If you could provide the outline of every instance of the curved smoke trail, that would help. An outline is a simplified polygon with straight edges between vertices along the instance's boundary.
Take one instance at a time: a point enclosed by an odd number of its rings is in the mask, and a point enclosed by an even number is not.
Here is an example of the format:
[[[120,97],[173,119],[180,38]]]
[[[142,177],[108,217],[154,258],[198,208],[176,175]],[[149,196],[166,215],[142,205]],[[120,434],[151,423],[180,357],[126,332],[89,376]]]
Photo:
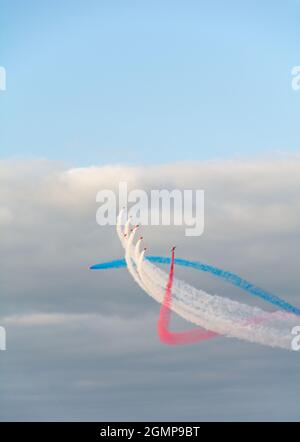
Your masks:
[[[269,313],[259,308],[253,307],[216,295],[211,295],[188,284],[183,281],[174,278],[173,283],[171,309],[187,320],[217,334],[233,337],[260,344],[288,349],[291,349],[291,330],[298,322],[297,316],[293,313],[288,313],[280,311]],[[148,260],[144,259],[145,251],[139,251],[141,241],[134,245],[134,239],[137,228],[130,229],[130,222],[126,222],[125,229],[118,225],[118,234],[125,251],[125,259],[129,272],[140,286],[144,290],[158,302],[162,303],[168,281],[168,274]],[[277,297],[275,301],[280,303],[281,308],[296,309]],[[274,298],[272,294],[269,302],[274,303]]]
[[[244,279],[238,275],[220,268],[196,261],[192,261],[180,258],[175,258],[173,262],[177,265],[190,268],[208,273],[243,290],[249,294],[260,298],[265,301],[284,310],[300,316],[300,309],[292,305],[276,295],[266,291]],[[126,259],[119,259],[97,264],[90,267],[91,270],[101,270],[122,268],[126,267]],[[152,263],[170,265],[171,261],[170,257],[156,256],[149,255],[144,258]]]
[[[158,335],[161,341],[167,344],[171,345],[190,344],[198,342],[212,338],[218,336],[218,334],[211,331],[206,330],[199,328],[194,329],[182,332],[171,332],[169,329],[171,310],[172,294],[172,290],[174,275],[174,270],[175,252],[173,247],[172,251],[171,264],[170,268],[169,277],[166,289],[165,296],[161,305],[160,313],[157,328]]]

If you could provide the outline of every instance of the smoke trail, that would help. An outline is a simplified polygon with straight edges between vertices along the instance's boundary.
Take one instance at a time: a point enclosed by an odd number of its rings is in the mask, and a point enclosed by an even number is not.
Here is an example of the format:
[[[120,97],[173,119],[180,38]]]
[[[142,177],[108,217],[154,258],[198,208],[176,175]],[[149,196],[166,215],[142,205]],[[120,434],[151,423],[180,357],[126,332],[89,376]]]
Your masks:
[[[91,270],[97,270],[102,269],[100,270],[111,269],[115,269],[119,268],[126,267],[126,263],[125,259],[118,259],[120,260],[115,260],[107,262],[97,264],[90,267]]]
[[[229,337],[233,337],[260,344],[290,349],[291,337],[290,332],[293,326],[297,324],[297,317],[292,314],[280,312],[269,313],[259,308],[253,307],[215,295],[210,295],[202,290],[198,290],[184,282],[174,279],[173,284],[173,302],[171,308],[184,318],[204,328]],[[163,287],[166,286],[168,275],[160,269],[145,260],[138,267],[139,272],[141,267],[143,271],[151,281],[151,285],[147,285],[148,293],[157,298],[163,297]]]
[[[141,239],[139,239],[135,247],[133,249],[133,243],[136,232],[139,226],[135,226],[134,228],[130,230],[130,235],[126,234],[127,242],[125,246],[125,259],[127,266],[129,272],[130,272],[134,279],[147,294],[147,290],[145,287],[140,275],[137,270],[136,259],[139,253],[139,245],[141,241]]]
[[[290,304],[284,300],[275,295],[268,292],[254,285],[248,281],[235,274],[228,271],[223,270],[219,268],[198,262],[189,261],[184,259],[176,259],[175,262],[178,265],[188,267],[209,273],[235,286],[244,290],[250,294],[259,297],[264,300],[270,303],[287,311],[291,312],[295,314],[300,315],[300,309]],[[168,264],[170,262],[170,258],[156,257],[151,257],[151,261],[164,264]]]
[[[157,326],[158,335],[161,341],[169,345],[191,344],[196,342],[200,342],[217,336],[219,334],[199,328],[198,328],[182,332],[170,332],[169,327],[171,314],[172,290],[174,275],[175,247],[172,250],[171,262],[168,281],[164,298],[161,306],[159,319]],[[257,324],[269,319],[267,315],[254,318],[248,323]]]
[[[190,330],[183,332],[170,332],[169,329],[171,310],[171,298],[174,275],[174,264],[175,252],[173,247],[172,251],[171,264],[170,268],[169,277],[164,298],[161,306],[159,320],[158,319],[157,329],[158,335],[161,341],[167,344],[171,345],[190,344],[208,339],[213,337],[218,336],[216,333],[198,328]]]
[[[175,258],[174,263],[177,265],[186,267],[212,274],[214,276],[243,290],[253,296],[258,297],[269,303],[289,312],[300,315],[300,308],[295,307],[279,297],[266,291],[265,290],[254,285],[248,281],[233,273],[210,265],[195,261],[191,261],[179,258]],[[90,269],[94,270],[126,267],[126,263],[125,259],[116,260],[93,265]],[[155,256],[147,256],[145,259],[152,263],[166,264],[170,264],[171,261],[169,257]]]
[[[201,290],[196,289],[183,281],[174,278],[173,281],[171,309],[187,320],[215,333],[265,345],[291,349],[291,328],[298,323],[297,316],[291,313],[277,312],[269,313],[259,308],[253,307],[215,295],[211,295]],[[145,251],[140,252],[139,247],[132,245],[136,229],[130,232],[128,223],[126,223],[125,229],[119,228],[118,233],[122,238],[121,242],[125,250],[125,258],[129,271],[137,282],[148,294],[161,303],[164,298],[166,285],[168,281],[168,274],[148,260],[144,258]]]

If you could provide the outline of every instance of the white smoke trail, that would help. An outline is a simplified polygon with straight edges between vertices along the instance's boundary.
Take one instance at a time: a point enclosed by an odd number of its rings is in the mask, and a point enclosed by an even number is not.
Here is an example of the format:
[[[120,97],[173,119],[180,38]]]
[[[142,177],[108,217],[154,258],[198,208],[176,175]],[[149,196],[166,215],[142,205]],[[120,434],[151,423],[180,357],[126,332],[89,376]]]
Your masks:
[[[133,241],[137,230],[137,226],[130,230],[130,218],[126,223],[123,231],[122,226],[123,216],[125,211],[126,210],[122,209],[118,217],[117,222],[117,233],[121,242],[125,250],[125,259],[128,270],[137,284],[147,293],[147,289],[145,288],[139,275],[137,271],[136,260],[132,258],[133,252]],[[141,239],[139,239],[136,244],[134,248],[134,258],[138,255],[139,249],[138,249],[140,242],[141,244]]]
[[[262,309],[254,307],[216,295],[211,295],[202,290],[197,289],[183,281],[174,278],[172,293],[171,309],[185,319],[204,328],[229,337],[233,337],[260,344],[287,349],[291,349],[291,342],[292,338],[291,331],[294,326],[299,324],[299,319],[296,315],[280,311],[269,313]],[[126,222],[124,232],[119,224],[117,228],[119,237],[125,250],[125,258],[129,272],[144,291],[161,303],[164,297],[168,274],[148,261],[144,259],[145,250],[140,251],[140,239],[134,246],[134,239],[137,229],[130,230],[130,222]]]

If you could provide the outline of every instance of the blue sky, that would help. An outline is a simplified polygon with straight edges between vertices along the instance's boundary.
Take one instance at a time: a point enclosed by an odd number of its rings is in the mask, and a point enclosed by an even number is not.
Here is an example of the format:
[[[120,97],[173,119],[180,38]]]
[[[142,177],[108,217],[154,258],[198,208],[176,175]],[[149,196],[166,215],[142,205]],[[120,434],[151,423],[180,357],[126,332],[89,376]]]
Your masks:
[[[0,94],[0,157],[42,157],[61,160],[73,165],[116,163],[159,163],[174,160],[195,160],[255,155],[273,151],[299,152],[299,116],[300,94],[291,89],[291,67],[300,64],[299,1],[274,2],[200,1],[170,2],[101,1],[13,0],[0,0],[0,64],[7,69],[7,91]]]

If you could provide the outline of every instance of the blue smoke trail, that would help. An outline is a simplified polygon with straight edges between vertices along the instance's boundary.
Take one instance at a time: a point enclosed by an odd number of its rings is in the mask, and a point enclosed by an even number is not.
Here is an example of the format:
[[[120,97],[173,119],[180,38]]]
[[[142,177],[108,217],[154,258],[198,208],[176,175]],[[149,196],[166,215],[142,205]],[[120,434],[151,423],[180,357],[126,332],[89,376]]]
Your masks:
[[[284,310],[300,316],[300,308],[295,307],[279,297],[264,290],[254,285],[246,280],[235,274],[218,268],[213,266],[194,261],[184,260],[186,259],[175,258],[174,263],[178,265],[209,273],[241,289],[254,296],[256,296]],[[126,267],[126,263],[125,259],[121,259],[94,265],[89,268],[93,270],[104,269],[114,269]],[[169,257],[153,256],[147,256],[146,259],[153,263],[166,264],[170,264],[171,260]]]
[[[120,260],[115,260],[107,262],[94,265],[89,268],[92,270],[97,270],[102,269],[100,270],[111,269],[115,269],[119,268],[126,267],[126,263],[125,259],[118,259]]]

